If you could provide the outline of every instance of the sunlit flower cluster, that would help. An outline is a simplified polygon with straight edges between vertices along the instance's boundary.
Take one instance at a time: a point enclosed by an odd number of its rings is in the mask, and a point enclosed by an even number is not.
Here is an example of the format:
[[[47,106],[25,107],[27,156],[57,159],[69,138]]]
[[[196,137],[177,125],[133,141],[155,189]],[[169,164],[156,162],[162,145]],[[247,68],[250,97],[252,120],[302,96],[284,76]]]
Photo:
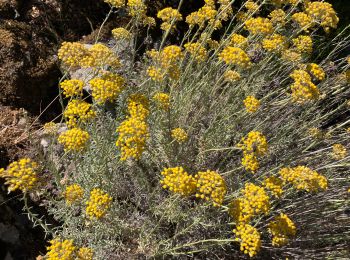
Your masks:
[[[245,107],[247,111],[247,112],[252,113],[254,113],[259,109],[260,105],[260,101],[253,96],[249,96],[245,98],[243,102],[244,102]]]
[[[235,233],[236,237],[236,241],[240,241],[240,250],[251,257],[255,256],[259,251],[261,246],[260,234],[258,230],[254,227],[248,224],[240,224],[232,231]]]
[[[184,46],[186,50],[196,61],[201,62],[205,61],[207,57],[207,51],[200,43],[196,42],[197,43],[186,43]]]
[[[265,178],[262,184],[263,184],[264,187],[272,193],[272,195],[273,195],[278,198],[281,197],[281,196],[283,192],[283,181],[279,178],[274,176],[270,176],[270,177]]]
[[[294,48],[296,49],[296,51],[302,54],[311,54],[311,53],[313,49],[313,42],[311,37],[307,35],[301,35],[296,38],[292,40]]]
[[[164,110],[168,110],[170,106],[170,96],[166,93],[157,92],[153,97],[153,98],[156,102],[158,107]]]
[[[250,33],[254,35],[259,34],[263,35],[270,34],[273,32],[273,25],[271,21],[267,18],[258,17],[256,18],[249,18],[245,23],[245,29],[249,31]]]
[[[287,244],[288,243],[290,238],[293,238],[296,234],[296,229],[295,225],[291,219],[286,215],[286,214],[282,213],[280,215],[275,217],[269,224],[268,227],[269,231],[273,237],[272,238],[272,245],[275,246],[279,247]]]
[[[263,48],[271,52],[280,52],[287,48],[286,37],[279,34],[274,34],[272,35],[267,37],[263,39],[262,44]]]
[[[92,45],[92,47],[88,49],[88,54],[90,55],[85,56],[81,61],[81,66],[84,67],[98,68],[107,66],[111,66],[113,68],[119,68],[121,64],[120,63],[119,59],[115,53],[114,54],[113,50],[103,44],[99,43],[95,43],[97,44]]]
[[[87,247],[83,247],[79,248],[79,249],[77,253],[77,257],[76,260],[93,260],[94,253],[92,249]]]
[[[179,11],[170,7],[166,7],[158,12],[157,17],[163,21],[163,22],[161,25],[161,29],[166,31],[171,29],[171,26],[175,26],[175,23],[182,20],[182,16]]]
[[[117,40],[123,40],[121,39],[126,40],[131,39],[132,35],[129,31],[122,27],[120,27],[113,29],[112,32],[113,37]]]
[[[98,104],[102,104],[107,101],[114,102],[118,96],[123,89],[124,87],[125,82],[124,78],[116,74],[110,73],[111,72],[106,72],[100,77],[95,78],[89,81],[89,83],[91,87],[92,92],[92,96],[94,99]]]
[[[38,181],[38,177],[37,172],[38,166],[36,162],[34,162],[28,158],[24,158],[17,161],[13,162],[8,166],[6,170],[0,168],[0,177],[5,179],[5,184],[8,185],[8,192],[14,191],[20,189],[23,193],[32,190],[37,185]]]
[[[45,123],[43,127],[44,133],[46,134],[53,135],[57,133],[58,129],[58,124],[55,123],[51,121],[52,122]]]
[[[175,167],[173,168],[167,168],[162,171],[161,174],[164,178],[159,182],[163,185],[161,186],[165,189],[168,189],[174,193],[178,193],[184,196],[188,196],[195,193],[196,189],[196,181],[193,176],[189,175],[182,167]]]
[[[181,143],[185,142],[188,138],[188,135],[184,129],[180,128],[176,128],[171,130],[171,135],[173,139],[180,143]]]
[[[205,172],[198,172],[195,176],[196,181],[197,189],[196,197],[207,200],[212,202],[214,206],[218,206],[222,205],[225,196],[227,191],[227,189],[225,181],[217,172],[208,170]]]
[[[133,94],[131,95],[130,95],[127,101],[128,111],[131,117],[136,118],[137,118],[144,121],[148,116],[150,111],[149,110],[149,101],[146,96],[145,96],[142,94]]]
[[[231,70],[226,70],[223,76],[224,76],[224,80],[228,82],[233,82],[238,81],[241,77],[241,76],[237,71]]]
[[[294,83],[291,86],[292,93],[292,97],[295,102],[303,104],[304,103],[308,101],[317,100],[319,97],[320,93],[318,87],[312,82],[311,77],[306,71],[302,70],[294,70],[290,77],[294,79]]]
[[[241,68],[249,68],[251,65],[251,61],[249,57],[245,51],[238,47],[234,47],[228,46],[219,54],[219,60],[223,61],[228,65],[233,65],[237,66]]]
[[[88,51],[84,45],[80,43],[76,42],[63,42],[59,50],[58,51],[58,58],[67,66],[72,67],[76,67],[81,65],[81,61],[88,56]]]
[[[313,26],[314,24],[312,18],[305,13],[303,12],[299,12],[292,15],[293,22],[294,21],[299,25],[301,29],[306,30],[304,31],[308,32],[309,28]]]
[[[80,201],[83,198],[84,192],[83,188],[79,185],[77,184],[73,184],[68,186],[67,186],[65,190],[64,195],[67,205],[71,205],[75,203]]]
[[[230,44],[235,47],[245,48],[246,47],[248,43],[248,39],[245,37],[239,34],[234,33],[234,35],[233,33],[230,39]]]
[[[82,100],[78,100],[74,99],[69,102],[63,114],[64,116],[68,121],[67,120],[67,125],[70,127],[77,127],[77,123],[80,122],[84,123],[90,120],[96,116],[96,112],[91,108],[91,104],[88,103]]]
[[[60,134],[58,138],[58,142],[64,145],[65,152],[66,151],[82,152],[87,146],[90,137],[88,132],[85,131],[79,128],[72,128]]]
[[[86,203],[87,207],[86,208],[86,213],[89,218],[94,218],[99,219],[106,215],[107,212],[111,205],[112,201],[112,197],[111,197],[106,193],[100,189],[96,188],[95,188],[91,191],[89,200]]]
[[[315,2],[311,2],[307,4],[306,3],[306,8],[305,12],[309,15],[309,17],[321,25],[325,31],[325,32],[329,32],[330,28],[337,28],[337,25],[339,21],[339,19],[336,14],[331,4],[326,2],[317,1]]]
[[[82,94],[84,83],[82,80],[74,79],[69,79],[71,80],[66,80],[60,83],[60,87],[61,87],[63,91],[63,95],[64,95],[67,97],[82,96]]]
[[[339,160],[344,159],[347,155],[347,150],[345,146],[341,144],[334,144],[332,147],[332,157],[337,160]]]
[[[50,241],[50,246],[47,247],[48,252],[47,252],[46,256],[48,260],[73,260],[74,258],[76,248],[73,243],[73,240],[63,240],[56,238]]]
[[[259,5],[258,4],[254,2],[249,0],[249,2],[248,0],[245,4],[245,8],[250,12],[254,12],[258,10],[259,9]]]
[[[140,158],[145,148],[147,140],[149,136],[149,131],[147,123],[139,117],[129,117],[118,126],[116,130],[118,134],[118,138],[116,142],[116,146],[120,148],[121,154],[120,160],[125,160],[129,158],[133,158],[138,159]]]
[[[270,20],[273,24],[274,25],[284,25],[284,24],[286,20],[286,13],[281,9],[274,9],[269,15]]]
[[[125,2],[124,0],[105,0],[103,1],[117,8],[119,8],[124,6]]]
[[[217,23],[221,21],[216,20],[215,22],[215,18],[217,15],[217,10],[211,6],[210,6],[206,4],[201,8],[199,10],[192,13],[186,17],[186,23],[191,27],[198,25],[200,28],[204,28],[207,22],[208,22],[209,25],[213,25],[215,27],[221,27],[221,23]]]
[[[303,166],[298,166],[293,168],[284,168],[279,171],[279,174],[284,183],[288,183],[292,184],[295,189],[300,190],[304,190],[308,192],[315,192],[327,189],[328,183],[327,179],[323,175],[319,174],[315,171],[314,171],[307,167]]]
[[[313,63],[309,63],[311,64],[308,64],[307,69],[310,74],[315,78],[320,81],[324,80],[325,78],[325,73],[323,69],[317,64]]]
[[[127,3],[128,11],[131,16],[139,20],[142,20],[146,15],[147,7],[143,0],[128,0]]]

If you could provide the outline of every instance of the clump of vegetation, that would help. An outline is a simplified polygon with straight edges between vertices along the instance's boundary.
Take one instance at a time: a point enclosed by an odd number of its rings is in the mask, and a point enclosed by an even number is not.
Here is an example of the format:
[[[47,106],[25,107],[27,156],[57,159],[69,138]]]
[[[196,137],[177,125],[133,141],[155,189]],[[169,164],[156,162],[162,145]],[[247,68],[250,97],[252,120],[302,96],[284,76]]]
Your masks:
[[[230,0],[206,0],[200,9],[184,17],[180,11],[185,2],[181,0],[177,9],[170,7],[160,10],[156,19],[147,15],[147,5],[140,0],[118,1],[106,0],[111,6],[111,12],[124,9],[130,16],[130,23],[124,28],[115,28],[112,33],[116,43],[111,47],[97,41],[91,47],[80,43],[63,43],[58,53],[65,75],[60,85],[61,95],[68,103],[63,109],[61,123],[50,123],[44,126],[49,145],[39,166],[27,158],[0,171],[0,175],[5,178],[10,190],[22,189],[25,199],[31,192],[40,195],[48,210],[62,225],[52,229],[28,210],[28,214],[53,238],[44,259],[113,259],[129,257],[161,258],[195,256],[200,258],[256,256],[261,257],[349,257],[350,220],[344,216],[349,205],[349,136],[350,122],[346,115],[349,108],[350,59],[340,54],[349,44],[348,27],[336,35],[330,35],[339,20],[331,4],[323,1],[282,0],[276,1],[245,1],[237,11]],[[163,33],[157,48],[148,51],[136,62],[138,31],[160,26]],[[177,44],[170,44],[168,38],[177,33],[179,23],[186,24],[188,29]],[[118,54],[123,45],[130,50],[131,60],[121,60]],[[78,69],[86,71],[82,78],[71,78]],[[47,181],[55,190],[42,188]]]

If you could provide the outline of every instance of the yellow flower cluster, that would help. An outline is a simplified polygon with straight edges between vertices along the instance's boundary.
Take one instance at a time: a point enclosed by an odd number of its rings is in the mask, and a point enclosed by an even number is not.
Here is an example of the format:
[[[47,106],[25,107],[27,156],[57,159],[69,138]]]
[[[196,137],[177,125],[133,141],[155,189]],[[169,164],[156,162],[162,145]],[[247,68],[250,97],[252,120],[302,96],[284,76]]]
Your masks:
[[[79,185],[77,184],[73,184],[68,186],[67,186],[65,190],[64,195],[66,202],[69,205],[71,205],[77,202],[83,198],[84,192],[83,188]]]
[[[259,109],[260,105],[260,101],[253,96],[249,96],[245,98],[243,102],[244,102],[245,107],[247,111],[247,112],[252,113],[256,112]]]
[[[292,40],[294,48],[296,48],[297,52],[301,53],[301,54],[305,53],[306,54],[311,54],[312,52],[313,46],[313,42],[311,37],[307,35],[301,35],[296,38]]]
[[[95,78],[89,81],[89,83],[91,87],[92,92],[92,96],[94,99],[98,104],[102,104],[107,101],[114,102],[118,96],[123,89],[124,89],[125,79],[119,75],[109,72],[105,72],[101,77]]]
[[[264,39],[263,38],[262,44],[263,48],[271,52],[276,52],[278,53],[284,50],[288,47],[287,45],[287,41],[286,37],[279,34],[274,34],[270,36],[269,36]]]
[[[9,192],[14,191],[18,189],[22,191],[22,192],[26,192],[31,190],[35,187],[38,182],[38,177],[36,171],[38,167],[37,163],[32,161],[28,158],[24,158],[17,161],[13,162],[8,166],[6,170],[0,168],[0,177],[5,178],[5,185],[9,185],[8,190]]]
[[[270,20],[273,24],[274,25],[284,25],[286,20],[286,13],[281,9],[276,9],[271,12],[268,17],[270,18]]]
[[[256,155],[253,153],[248,153],[244,151],[243,153],[243,157],[241,161],[242,166],[244,167],[246,171],[248,171],[252,173],[255,173],[259,168],[259,162]]]
[[[289,76],[294,79],[294,83],[291,85],[292,95],[293,100],[298,103],[305,103],[305,102],[318,99],[320,94],[319,90],[316,85],[312,83],[311,78],[311,77],[306,71],[302,70],[294,70],[292,74]]]
[[[325,31],[325,32],[329,32],[330,28],[337,28],[337,25],[339,21],[339,19],[336,14],[331,4],[326,2],[317,1],[315,2],[311,2],[307,4],[306,3],[306,8],[305,12],[314,20],[322,26]]]
[[[267,144],[266,137],[259,132],[257,131],[250,131],[252,132],[248,133],[247,137],[242,138],[241,142],[237,145],[238,147],[239,148],[243,150],[243,157],[241,162],[245,169],[250,172],[254,173],[258,170],[259,166],[259,162],[258,161],[257,156],[262,156],[266,154],[267,152]]]
[[[162,51],[158,52],[154,50],[148,51],[147,54],[153,61],[158,66],[152,66],[148,67],[147,72],[148,74],[153,80],[161,82],[166,74],[172,79],[177,80],[180,75],[180,70],[177,64],[181,61],[184,55],[180,47],[175,45],[171,45],[166,47]]]
[[[184,196],[188,196],[192,194],[196,191],[196,180],[190,175],[181,167],[176,167],[172,168],[167,168],[162,171],[161,174],[163,176],[163,180],[159,181],[164,189],[168,189],[173,192],[178,193]]]
[[[129,13],[132,17],[134,17],[138,19],[143,19],[146,15],[146,13],[147,7],[143,1],[144,0],[128,0],[127,5]]]
[[[234,33],[234,35],[233,33],[230,39],[230,44],[235,47],[245,48],[248,44],[248,39],[245,37],[239,34]]]
[[[250,131],[247,136],[242,138],[241,143],[237,146],[240,148],[244,151],[248,153],[253,153],[257,155],[262,156],[266,154],[267,152],[267,143],[266,138],[261,132],[255,131]]]
[[[64,64],[68,66],[75,67],[80,66],[82,60],[88,56],[88,51],[83,44],[76,42],[63,42],[62,45],[58,51],[58,57]]]
[[[301,61],[302,57],[300,53],[291,49],[288,49],[282,52],[282,58],[283,60],[295,63],[299,63]]]
[[[130,117],[124,121],[120,124],[116,130],[118,134],[118,138],[116,142],[116,146],[120,148],[121,152],[121,156],[120,160],[125,160],[129,158],[133,158],[138,159],[140,158],[145,148],[146,142],[149,136],[149,131],[146,122],[139,117]]]
[[[52,135],[57,133],[58,129],[58,124],[57,124],[53,122],[47,122],[49,123],[45,123],[43,127],[44,132],[45,134],[49,134]]]
[[[254,227],[248,224],[242,224],[235,227],[237,228],[232,231],[235,233],[236,237],[236,241],[240,241],[240,250],[247,254],[251,257],[255,256],[259,251],[261,246],[261,242],[260,235],[259,231]]]
[[[153,98],[156,102],[158,106],[159,107],[164,110],[168,110],[170,106],[170,96],[168,94],[159,92],[153,96]]]
[[[308,31],[311,26],[312,28],[314,24],[312,18],[305,13],[303,12],[299,12],[292,15],[292,20],[296,22],[300,27],[302,29],[307,32],[309,32]]]
[[[47,252],[46,256],[48,260],[73,260],[74,258],[76,248],[73,244],[73,240],[63,240],[63,241],[57,238],[50,241],[51,245],[47,247],[48,252]]]
[[[273,31],[273,25],[271,21],[267,18],[259,17],[255,18],[249,18],[245,23],[245,29],[249,31],[250,33],[254,35],[259,34],[265,35],[267,34],[271,34]]]
[[[67,97],[82,96],[82,94],[84,83],[82,80],[75,79],[71,79],[69,80],[64,80],[64,81],[60,83],[60,86],[63,90],[63,94]]]
[[[321,175],[307,167],[303,166],[299,166],[292,168],[282,168],[279,172],[279,174],[284,183],[292,183],[293,187],[299,190],[304,190],[308,192],[316,192],[320,190],[324,190],[327,189],[328,183],[327,179],[322,175]]]
[[[120,27],[113,29],[112,32],[113,37],[117,40],[128,40],[132,38],[132,34],[129,31],[122,27]]]
[[[310,128],[308,129],[308,133],[311,137],[319,139],[323,137],[324,135],[324,133],[319,129],[315,127]]]
[[[91,191],[89,200],[86,203],[87,207],[86,208],[86,213],[89,218],[94,218],[99,219],[106,215],[108,209],[110,208],[112,201],[112,197],[111,197],[106,193],[100,189],[99,188],[95,188]]]
[[[171,135],[173,139],[180,143],[181,143],[185,142],[188,138],[188,136],[185,130],[181,128],[176,128],[172,130],[171,131]]]
[[[66,151],[70,151],[79,152],[83,151],[86,147],[90,137],[88,133],[88,132],[85,131],[79,128],[72,128],[60,134],[58,138],[58,142],[64,145],[65,152]]]
[[[234,47],[228,46],[219,54],[219,60],[224,61],[225,63],[229,65],[233,65],[237,66],[241,68],[249,68],[251,65],[251,61],[249,57],[245,51],[238,47]]]
[[[283,182],[280,178],[273,176],[269,177],[267,177],[263,182],[263,186],[268,190],[276,197],[278,198],[281,197],[281,196],[283,192]]]
[[[70,127],[76,127],[78,122],[78,121],[84,123],[88,121],[96,116],[96,112],[92,109],[91,108],[91,104],[88,103],[82,100],[78,100],[74,99],[69,102],[63,114],[66,119],[68,119],[67,125]]]
[[[207,51],[201,44],[197,42],[198,43],[186,43],[184,46],[187,52],[190,53],[197,62],[202,62],[206,60],[207,56]]]
[[[221,27],[221,25],[220,21],[214,19],[217,15],[217,10],[212,6],[206,4],[201,8],[199,10],[192,13],[186,17],[186,23],[189,24],[190,28],[194,26],[198,25],[201,29],[205,27],[206,22],[208,22],[208,25],[213,25],[215,29]]]
[[[253,217],[262,213],[268,214],[270,207],[270,203],[269,198],[266,192],[263,187],[257,186],[251,183],[246,183],[245,188],[241,191],[243,196],[239,198],[232,201],[229,206],[229,213],[237,224],[244,224],[249,222]]]
[[[332,152],[332,157],[337,160],[339,160],[343,159],[347,156],[347,152],[346,147],[341,144],[334,144],[332,147],[333,151]]]
[[[197,189],[196,197],[207,200],[207,201],[211,200],[214,206],[218,206],[222,205],[225,196],[227,191],[227,189],[225,181],[217,172],[208,170],[205,172],[198,172],[195,176],[196,181]]]
[[[110,66],[114,68],[119,68],[121,64],[120,63],[119,59],[116,55],[111,49],[104,45],[100,43],[97,43],[92,46],[88,51],[88,55],[87,55],[82,59],[81,64],[82,67],[91,67],[95,68],[100,67]]]
[[[224,76],[224,80],[230,82],[238,81],[241,77],[239,73],[237,71],[231,70],[227,70],[226,72],[225,70]]]
[[[103,1],[117,8],[119,8],[124,6],[125,0],[105,0]]]
[[[145,96],[142,94],[132,94],[128,99],[128,111],[131,117],[138,118],[141,120],[145,120],[148,117],[149,113],[149,101],[146,96]]]
[[[291,219],[286,215],[286,214],[282,213],[280,215],[275,217],[274,220],[269,223],[268,227],[269,231],[273,237],[272,240],[272,245],[275,246],[279,247],[287,244],[290,238],[294,237],[296,234],[296,229],[295,225]]]
[[[325,79],[325,73],[323,69],[317,64],[313,63],[309,63],[311,64],[308,64],[307,69],[311,75],[315,77],[316,79],[321,81]]]
[[[248,0],[245,4],[245,8],[249,11],[247,12],[254,12],[258,10],[259,9],[259,5],[258,4],[254,2],[249,0],[249,2]]]
[[[92,249],[87,247],[83,247],[79,249],[77,253],[77,258],[74,260],[93,260],[94,253]]]
[[[182,16],[179,11],[170,7],[166,7],[158,12],[157,17],[163,21],[163,22],[161,25],[161,29],[166,31],[171,29],[172,23],[174,27],[175,22],[180,21],[182,20]]]

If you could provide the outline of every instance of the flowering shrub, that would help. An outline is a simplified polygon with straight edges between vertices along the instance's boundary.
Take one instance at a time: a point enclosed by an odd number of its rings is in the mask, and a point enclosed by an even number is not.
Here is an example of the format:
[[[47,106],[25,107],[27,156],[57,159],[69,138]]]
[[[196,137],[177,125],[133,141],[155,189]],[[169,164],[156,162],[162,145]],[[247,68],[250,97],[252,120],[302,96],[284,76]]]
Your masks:
[[[347,258],[350,234],[348,218],[343,217],[347,208],[349,181],[349,122],[348,118],[350,70],[349,58],[341,53],[350,46],[348,29],[334,33],[338,22],[335,10],[327,2],[298,0],[246,1],[240,6],[228,0],[205,0],[202,7],[187,15],[183,10],[184,0],[157,10],[157,20],[150,16],[148,1],[135,0],[121,1],[104,0],[112,8],[107,20],[113,12],[128,15],[130,21],[126,27],[112,30],[114,46],[103,44],[97,36],[95,45],[63,42],[57,54],[65,75],[60,84],[63,112],[63,128],[47,125],[44,132],[50,145],[37,160],[45,171],[45,181],[53,190],[38,182],[39,176],[32,161],[18,162],[0,171],[10,190],[21,189],[25,197],[34,190],[48,210],[63,226],[52,228],[37,220],[54,239],[45,256],[50,259],[92,259],[178,258],[190,256],[200,259],[238,259],[243,255],[275,259],[296,258]],[[155,26],[163,36],[153,44],[150,33],[144,41],[145,53],[135,43],[139,42],[140,31],[148,34]],[[81,78],[74,78],[77,68],[87,73]],[[131,59],[123,57],[130,50]]]

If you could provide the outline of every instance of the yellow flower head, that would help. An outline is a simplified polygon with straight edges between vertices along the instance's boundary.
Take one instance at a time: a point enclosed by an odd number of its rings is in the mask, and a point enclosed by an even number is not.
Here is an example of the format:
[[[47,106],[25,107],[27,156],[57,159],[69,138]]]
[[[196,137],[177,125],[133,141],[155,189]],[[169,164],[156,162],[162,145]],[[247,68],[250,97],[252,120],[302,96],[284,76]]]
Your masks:
[[[65,199],[67,204],[70,205],[74,204],[74,203],[78,202],[83,198],[84,192],[83,188],[79,185],[77,184],[73,184],[68,186],[67,186],[65,191],[64,194]]]
[[[89,56],[88,50],[83,44],[76,42],[63,42],[62,45],[58,51],[58,57],[66,66],[77,67],[77,66],[81,66],[81,61],[84,59],[88,56]]]
[[[292,15],[292,20],[296,22],[299,26],[302,29],[307,32],[308,32],[309,28],[313,27],[314,24],[312,18],[307,14],[303,12],[299,12]]]
[[[339,160],[344,159],[347,155],[347,151],[346,147],[341,144],[334,144],[332,147],[333,151],[332,152],[332,156],[335,160]]]
[[[78,122],[82,122],[83,123],[87,122],[92,119],[96,116],[96,112],[92,109],[91,108],[91,104],[81,100],[78,100],[74,99],[69,102],[63,114],[66,119],[68,119],[67,125],[70,127],[76,127]]]
[[[26,192],[32,190],[37,185],[38,181],[38,177],[36,171],[38,167],[37,163],[32,161],[28,158],[24,158],[17,161],[13,162],[8,166],[6,170],[0,168],[0,177],[5,178],[5,185],[9,185],[8,190],[9,192],[14,191],[18,189],[22,191],[22,192]]]
[[[120,148],[121,152],[121,156],[120,160],[125,160],[129,158],[133,158],[138,159],[140,158],[145,148],[147,139],[149,138],[149,130],[147,125],[145,121],[144,121],[138,117],[130,117],[122,122],[118,127],[116,131],[118,134],[118,138],[116,142],[116,146]]]
[[[231,36],[230,43],[233,47],[237,47],[244,48],[248,45],[248,39],[245,37],[239,34],[236,34],[236,33]]]
[[[241,224],[243,225],[239,225],[232,231],[235,233],[236,237],[236,241],[240,241],[240,250],[251,257],[255,256],[259,251],[261,246],[260,234],[258,230],[254,227],[248,224]]]
[[[252,172],[250,173],[255,173],[259,168],[259,163],[257,158],[255,154],[254,153],[244,152],[244,155],[241,161],[242,165],[245,169],[247,171]]]
[[[159,182],[163,185],[161,186],[165,189],[168,189],[173,192],[178,193],[184,196],[188,196],[192,194],[196,191],[196,180],[190,175],[181,167],[175,167],[173,168],[166,168],[160,173],[163,177],[163,179]]]
[[[125,3],[125,0],[105,0],[103,1],[117,8],[123,7]]]
[[[166,93],[157,92],[153,97],[153,98],[156,102],[158,107],[162,109],[163,110],[168,110],[170,106],[170,96]]]
[[[337,28],[337,25],[339,21],[339,19],[336,14],[331,4],[326,2],[316,1],[315,2],[311,2],[307,4],[306,5],[306,9],[305,11],[308,15],[310,17],[322,26],[325,31],[325,32],[329,32],[330,28]]]
[[[143,0],[128,0],[127,3],[128,10],[130,15],[135,18],[141,20],[139,19],[143,19],[146,15],[147,7]]]
[[[132,38],[132,34],[129,31],[122,27],[120,27],[113,29],[112,32],[113,37],[117,40],[128,40]]]
[[[47,122],[49,123],[45,123],[43,127],[44,131],[45,134],[49,134],[52,135],[57,133],[58,129],[58,124],[57,124],[53,122]]]
[[[267,37],[263,39],[262,45],[264,49],[268,50],[267,51],[279,53],[284,50],[288,47],[286,37],[278,34],[274,34],[272,35]]]
[[[259,109],[260,105],[260,101],[253,96],[249,96],[243,101],[246,108],[247,112],[252,113],[256,112]]]
[[[291,86],[292,93],[292,97],[294,101],[301,104],[305,103],[309,101],[316,100],[319,98],[320,94],[319,90],[315,84],[311,81],[311,77],[306,71],[302,70],[294,70],[290,77],[294,79],[294,83]]]
[[[240,74],[236,71],[232,70],[226,70],[224,74],[224,80],[228,82],[233,82],[237,81],[241,78]]]
[[[125,83],[125,79],[119,75],[108,72],[105,72],[101,77],[95,78],[89,81],[91,88],[92,92],[92,96],[94,99],[98,104],[102,104],[108,101],[112,102],[116,100],[116,99],[120,93],[124,88]]]
[[[174,9],[170,7],[168,7],[163,9],[158,12],[157,17],[163,21],[162,25],[161,26],[162,29],[165,30],[171,29],[171,24],[173,24],[178,21],[180,21],[182,20],[182,16],[177,9]]]
[[[184,46],[187,52],[198,62],[202,62],[206,60],[207,56],[207,52],[205,48],[199,43],[198,42],[196,43],[186,43]]]
[[[275,217],[269,224],[268,227],[269,231],[273,237],[272,240],[272,245],[275,246],[279,247],[285,245],[290,241],[288,240],[296,235],[296,229],[295,225],[291,219],[286,215],[287,214],[282,213],[280,215]]]
[[[222,205],[225,196],[227,191],[227,189],[225,181],[217,172],[208,170],[205,172],[198,172],[195,176],[195,177],[197,184],[197,190],[196,197],[207,200],[208,201],[212,201],[212,202],[214,206],[218,206]]]
[[[325,79],[325,73],[323,69],[317,64],[313,63],[309,63],[311,64],[308,64],[307,69],[310,73],[310,74],[316,78],[316,79],[321,81]]]
[[[229,65],[233,65],[237,66],[241,68],[249,68],[251,65],[251,61],[249,57],[246,52],[241,49],[242,48],[227,46],[219,55],[219,60],[223,61],[227,64]]]
[[[96,188],[95,188],[91,191],[89,200],[86,203],[87,207],[86,208],[86,213],[89,218],[94,218],[99,219],[103,217],[107,212],[111,205],[112,201],[112,197],[111,197],[106,193],[100,189]]]
[[[77,256],[76,260],[93,260],[94,253],[92,249],[87,247],[82,247],[81,249],[80,247],[77,253]]]
[[[47,252],[46,256],[48,260],[70,260],[74,259],[74,255],[76,248],[73,243],[73,240],[61,240],[57,238],[56,238],[50,241],[51,245],[47,247],[48,252]]]
[[[60,86],[63,90],[63,95],[65,95],[67,97],[82,96],[82,94],[84,83],[83,81],[76,79],[69,79],[71,80],[66,80],[60,83]]]
[[[245,29],[249,31],[250,33],[254,35],[259,34],[265,35],[267,34],[271,34],[273,31],[273,25],[271,21],[267,18],[258,17],[256,18],[249,18],[245,23]]]
[[[283,182],[280,178],[273,176],[269,177],[267,177],[263,182],[263,186],[268,190],[277,198],[281,197],[281,196],[283,192]]]
[[[65,152],[66,151],[70,151],[79,152],[83,151],[86,147],[90,138],[89,133],[79,128],[72,128],[60,134],[58,138],[58,142],[64,145]]]
[[[311,37],[307,35],[301,35],[296,38],[292,40],[294,47],[296,50],[298,52],[302,54],[311,54],[313,49],[313,42]]]
[[[286,13],[281,9],[275,9],[277,10],[273,10],[268,16],[273,24],[274,25],[284,25],[286,20]]]
[[[267,152],[267,143],[266,138],[261,132],[255,131],[250,131],[247,136],[242,138],[241,143],[237,146],[240,148],[245,152],[249,153],[253,153],[259,156],[264,156]]]
[[[185,130],[181,128],[176,128],[171,131],[171,135],[173,139],[180,143],[185,142],[188,138],[188,136]]]
[[[119,68],[121,65],[119,59],[113,51],[113,50],[106,46],[100,43],[97,43],[92,46],[88,51],[88,56],[84,57],[81,61],[81,66],[84,67],[103,68],[106,66],[110,66],[114,68]]]
[[[128,99],[128,111],[131,117],[138,118],[141,120],[145,120],[149,114],[149,101],[147,97],[142,94],[132,94]]]

